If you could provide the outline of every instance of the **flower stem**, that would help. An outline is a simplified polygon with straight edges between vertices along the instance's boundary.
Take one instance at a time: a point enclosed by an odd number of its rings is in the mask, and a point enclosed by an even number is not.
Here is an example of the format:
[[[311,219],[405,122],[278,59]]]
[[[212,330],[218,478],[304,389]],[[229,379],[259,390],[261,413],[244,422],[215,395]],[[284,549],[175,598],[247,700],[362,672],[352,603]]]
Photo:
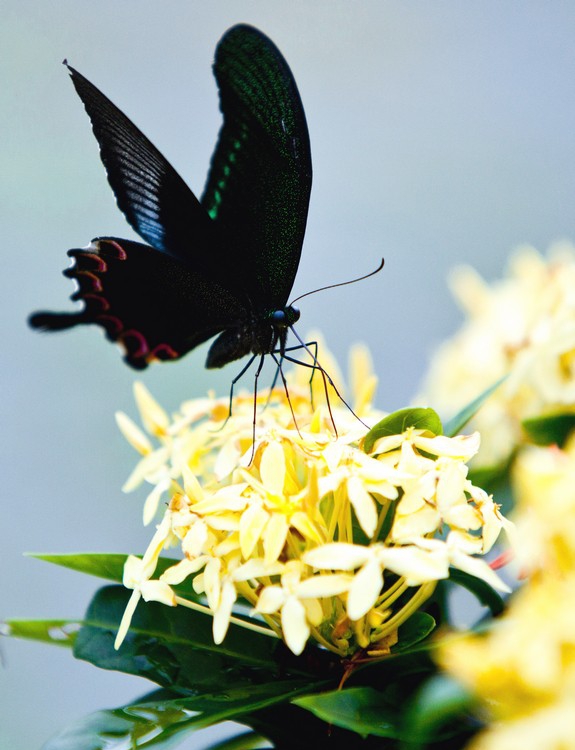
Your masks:
[[[231,616],[229,621],[243,628],[271,637],[280,638],[273,630],[239,618]],[[215,615],[209,607],[188,600],[176,595],[175,599],[177,604],[181,605],[188,608],[208,615],[213,617]]]

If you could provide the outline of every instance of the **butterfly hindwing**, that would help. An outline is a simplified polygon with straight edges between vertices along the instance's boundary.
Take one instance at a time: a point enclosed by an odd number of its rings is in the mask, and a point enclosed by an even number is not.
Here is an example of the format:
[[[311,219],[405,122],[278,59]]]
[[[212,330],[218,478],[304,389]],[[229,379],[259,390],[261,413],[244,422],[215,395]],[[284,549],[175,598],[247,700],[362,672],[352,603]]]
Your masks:
[[[140,243],[109,237],[96,239],[86,248],[68,251],[74,262],[64,274],[77,282],[78,288],[71,299],[83,302],[85,309],[72,313],[35,313],[31,320],[32,326],[47,330],[60,330],[82,324],[95,324],[104,329],[109,340],[120,343],[124,347],[126,363],[137,369],[143,369],[154,359],[165,360],[176,359],[245,316],[245,311],[225,289],[212,281],[207,283],[204,278],[183,264]]]
[[[306,224],[312,177],[309,136],[304,111],[294,78],[284,58],[270,39],[253,27],[241,25],[232,28],[223,36],[216,50],[214,72],[220,91],[220,105],[224,118],[201,203],[216,221],[222,224],[226,239],[226,261],[236,266],[240,282],[259,309],[276,309],[286,304],[298,267]]]

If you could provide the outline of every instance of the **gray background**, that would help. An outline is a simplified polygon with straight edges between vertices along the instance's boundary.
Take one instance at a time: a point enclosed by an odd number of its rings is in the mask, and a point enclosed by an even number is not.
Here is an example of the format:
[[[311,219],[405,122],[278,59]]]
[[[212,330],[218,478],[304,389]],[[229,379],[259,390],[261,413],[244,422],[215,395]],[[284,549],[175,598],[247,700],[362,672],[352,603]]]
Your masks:
[[[455,262],[473,262],[489,279],[500,273],[510,249],[526,240],[543,249],[556,238],[575,238],[575,5],[571,2],[409,2],[204,2],[125,0],[32,2],[0,1],[0,154],[2,382],[2,491],[0,616],[80,616],[99,582],[22,557],[23,551],[142,551],[150,533],[140,526],[141,495],[123,496],[119,489],[135,458],[118,434],[112,416],[117,408],[133,413],[131,389],[135,374],[121,363],[119,351],[93,329],[43,337],[28,330],[25,317],[35,308],[64,308],[73,285],[61,276],[67,248],[82,246],[98,233],[132,237],[107,185],[88,120],[60,62],[65,56],[133,118],[197,192],[201,191],[220,121],[211,64],[215,43],[227,28],[238,21],[254,23],[274,39],[290,63],[305,105],[312,143],[314,182],[306,240],[294,294],[369,271],[384,254],[387,267],[375,280],[305,299],[299,329],[320,328],[341,360],[357,338],[370,344],[380,378],[379,406],[389,410],[405,405],[418,386],[433,347],[455,328],[460,317],[446,290],[445,273]],[[32,750],[64,724],[96,708],[118,705],[147,690],[145,683],[75,662],[66,651],[29,643],[3,641],[0,680],[0,748]],[[206,374],[203,348],[177,363],[153,367],[142,378],[168,409],[214,385],[223,394],[238,367]],[[202,747],[201,736],[187,747]]]

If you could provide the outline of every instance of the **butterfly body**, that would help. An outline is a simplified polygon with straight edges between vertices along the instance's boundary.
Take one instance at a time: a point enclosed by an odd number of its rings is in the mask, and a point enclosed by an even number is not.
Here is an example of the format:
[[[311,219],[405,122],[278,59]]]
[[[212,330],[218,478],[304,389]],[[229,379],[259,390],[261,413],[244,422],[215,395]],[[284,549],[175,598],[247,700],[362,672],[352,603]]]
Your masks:
[[[68,313],[38,312],[30,317],[31,326],[45,330],[61,330],[86,323],[101,326],[109,339],[123,345],[127,364],[141,370],[154,360],[175,360],[219,333],[208,353],[206,367],[220,367],[247,354],[264,355],[277,350],[283,355],[289,328],[299,317],[299,312],[287,304],[299,262],[307,217],[312,175],[309,139],[303,108],[292,73],[278,49],[265,35],[250,26],[240,25],[228,30],[216,48],[214,71],[219,89],[223,122],[202,197],[198,200],[173,168],[133,123],[89,81],[68,65],[71,78],[91,120],[110,185],[128,222],[147,244],[110,237],[98,237],[86,248],[68,251],[74,263],[65,273],[79,284],[72,299],[83,302],[83,310]]]

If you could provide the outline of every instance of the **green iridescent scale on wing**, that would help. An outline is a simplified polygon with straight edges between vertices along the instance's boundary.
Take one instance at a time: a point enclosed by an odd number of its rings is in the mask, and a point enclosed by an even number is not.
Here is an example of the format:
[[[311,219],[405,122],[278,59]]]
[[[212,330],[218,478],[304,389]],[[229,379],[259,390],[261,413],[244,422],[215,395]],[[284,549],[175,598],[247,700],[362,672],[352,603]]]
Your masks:
[[[268,309],[281,308],[286,304],[298,267],[306,224],[312,177],[309,137],[303,107],[292,73],[280,52],[266,36],[252,27],[241,25],[233,28],[222,38],[216,50],[214,70],[220,91],[220,104],[224,119],[201,203],[226,235],[226,257],[221,260],[237,273],[236,282],[252,302]]]

